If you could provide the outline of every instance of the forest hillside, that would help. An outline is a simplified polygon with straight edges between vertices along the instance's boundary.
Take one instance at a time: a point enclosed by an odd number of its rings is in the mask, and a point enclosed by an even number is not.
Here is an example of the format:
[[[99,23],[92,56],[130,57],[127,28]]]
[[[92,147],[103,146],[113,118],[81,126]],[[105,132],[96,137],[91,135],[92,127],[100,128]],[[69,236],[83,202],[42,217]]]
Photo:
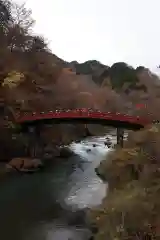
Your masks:
[[[55,110],[57,108],[68,108],[87,107],[104,111],[108,111],[126,113],[133,115],[138,115],[148,117],[154,120],[159,119],[160,85],[159,78],[144,67],[141,66],[135,69],[126,63],[116,63],[109,67],[95,60],[91,60],[81,64],[75,61],[70,63],[57,57],[48,47],[47,42],[43,37],[33,34],[34,21],[31,15],[31,11],[25,8],[25,4],[21,6],[13,2],[0,0],[0,18],[1,22],[0,27],[0,107],[0,127],[4,137],[0,139],[1,145],[9,155],[5,156],[1,152],[1,159],[8,159],[13,152],[19,155],[23,153],[23,146],[19,147],[24,142],[17,137],[13,144],[12,135],[12,129],[14,128],[13,115],[18,112],[41,111]],[[79,137],[85,137],[85,129],[77,125],[72,124],[69,126],[52,126],[52,131],[48,131],[48,139],[54,138],[54,142],[60,143],[65,142],[69,143]],[[137,108],[137,104],[143,104],[144,108]],[[51,132],[55,132],[53,137]],[[65,134],[65,141],[63,137]]]

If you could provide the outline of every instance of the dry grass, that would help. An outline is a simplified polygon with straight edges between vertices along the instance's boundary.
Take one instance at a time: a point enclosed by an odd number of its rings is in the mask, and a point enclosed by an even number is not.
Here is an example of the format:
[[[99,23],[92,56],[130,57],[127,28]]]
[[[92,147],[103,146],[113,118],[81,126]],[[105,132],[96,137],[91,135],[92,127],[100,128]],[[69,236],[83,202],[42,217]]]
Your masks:
[[[138,240],[147,240],[160,239],[160,159],[159,161],[160,153],[160,149],[159,145],[160,141],[160,125],[155,125],[147,127],[146,129],[134,133],[131,133],[128,139],[125,143],[125,148],[116,150],[115,152],[110,153],[109,157],[100,164],[98,171],[102,178],[108,181],[109,185],[109,190],[108,194],[101,205],[98,209],[93,209],[89,214],[92,223],[96,225],[98,229],[98,232],[95,237],[96,240]]]

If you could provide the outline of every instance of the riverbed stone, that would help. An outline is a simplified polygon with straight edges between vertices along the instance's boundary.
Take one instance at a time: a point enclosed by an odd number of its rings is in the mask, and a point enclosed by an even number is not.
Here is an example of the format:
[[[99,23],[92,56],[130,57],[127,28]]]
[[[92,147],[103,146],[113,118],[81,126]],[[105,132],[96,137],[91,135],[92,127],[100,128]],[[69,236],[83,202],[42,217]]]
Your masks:
[[[110,138],[108,137],[106,137],[106,139],[104,143],[104,145],[108,147],[109,149],[112,145],[112,142]]]
[[[86,152],[91,152],[91,149],[87,149]]]
[[[93,147],[97,147],[97,144],[93,144]]]

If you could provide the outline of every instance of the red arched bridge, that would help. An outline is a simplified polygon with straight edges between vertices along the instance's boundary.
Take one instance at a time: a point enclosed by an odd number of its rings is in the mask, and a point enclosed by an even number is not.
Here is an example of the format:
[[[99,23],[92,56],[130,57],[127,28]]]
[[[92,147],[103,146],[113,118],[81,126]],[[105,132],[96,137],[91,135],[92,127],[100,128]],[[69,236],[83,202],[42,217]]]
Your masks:
[[[75,110],[60,110],[45,112],[38,112],[28,113],[16,115],[15,119],[16,123],[20,125],[24,131],[29,131],[30,135],[30,145],[33,149],[33,156],[35,156],[36,149],[35,144],[39,144],[40,139],[41,125],[51,123],[53,124],[65,122],[77,122],[85,124],[92,123],[96,123],[104,125],[108,125],[117,128],[117,144],[123,147],[123,143],[124,129],[131,129],[136,130],[142,128],[147,125],[151,123],[151,121],[144,119],[140,117],[131,116],[118,113],[104,112],[96,111],[88,109],[77,109]],[[88,131],[86,127],[86,137]]]
[[[132,129],[134,130],[142,128],[146,125],[151,123],[151,121],[146,119],[144,119],[138,116],[134,116],[126,115],[118,113],[104,112],[85,109],[78,109],[74,110],[60,110],[45,112],[37,112],[21,114],[17,115],[15,118],[16,123],[23,125],[35,125],[39,123],[48,123],[50,122],[57,123],[69,121],[72,122],[76,122],[76,121],[87,124],[88,123],[96,123],[104,125],[109,125],[118,128]]]

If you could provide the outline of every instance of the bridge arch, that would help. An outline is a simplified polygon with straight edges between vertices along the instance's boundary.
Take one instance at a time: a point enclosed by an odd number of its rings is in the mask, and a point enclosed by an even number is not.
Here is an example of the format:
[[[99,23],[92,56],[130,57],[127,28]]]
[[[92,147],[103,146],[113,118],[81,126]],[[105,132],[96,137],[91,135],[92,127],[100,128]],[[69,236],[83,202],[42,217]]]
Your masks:
[[[22,114],[16,115],[16,116],[15,120],[17,124],[19,124],[25,128],[33,130],[30,132],[33,137],[33,139],[36,139],[36,136],[39,136],[41,129],[42,124],[45,124],[52,123],[56,124],[64,122],[76,122],[85,124],[90,123],[95,123],[111,126],[117,128],[117,143],[122,146],[123,146],[123,133],[124,133],[123,129],[128,129],[137,130],[144,127],[146,125],[152,123],[148,120],[137,117],[127,115],[119,114],[121,113],[114,114],[110,112],[106,112],[94,111],[90,109],[77,109],[73,110],[62,110],[50,111],[46,113],[44,112],[35,112],[26,114]],[[32,145],[34,145],[33,143],[32,141]]]

